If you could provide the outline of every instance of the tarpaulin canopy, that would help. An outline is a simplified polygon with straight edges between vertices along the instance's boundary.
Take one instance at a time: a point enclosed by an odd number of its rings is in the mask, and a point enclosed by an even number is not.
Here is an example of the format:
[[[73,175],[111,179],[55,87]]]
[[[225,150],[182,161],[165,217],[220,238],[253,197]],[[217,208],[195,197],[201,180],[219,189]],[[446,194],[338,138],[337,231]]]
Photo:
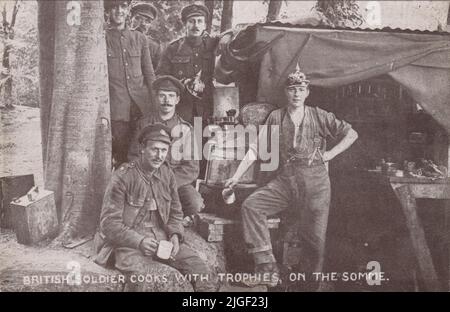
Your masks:
[[[284,105],[283,84],[288,74],[295,70],[298,61],[302,71],[309,77],[312,85],[326,87],[335,87],[355,82],[384,74],[388,74],[396,81],[406,88],[411,96],[450,133],[450,34],[444,34],[386,31],[368,31],[333,29],[320,29],[259,25],[256,29],[256,41],[263,41],[268,42],[281,34],[283,34],[265,55],[262,60],[258,84],[257,100],[280,106]]]

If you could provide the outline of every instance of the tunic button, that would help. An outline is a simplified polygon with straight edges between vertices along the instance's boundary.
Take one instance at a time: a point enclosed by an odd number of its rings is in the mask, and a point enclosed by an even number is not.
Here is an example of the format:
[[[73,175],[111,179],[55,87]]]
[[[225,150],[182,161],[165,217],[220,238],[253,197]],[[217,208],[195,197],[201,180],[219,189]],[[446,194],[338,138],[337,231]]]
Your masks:
[[[129,75],[128,77],[127,75],[127,79],[130,79]]]
[[[180,70],[178,73],[180,75],[184,74],[182,73],[184,72]]]
[[[198,53],[195,53],[196,58],[198,55]]]
[[[148,202],[148,201],[151,199],[147,198],[144,200]]]
[[[123,49],[123,52],[126,52],[126,49]]]

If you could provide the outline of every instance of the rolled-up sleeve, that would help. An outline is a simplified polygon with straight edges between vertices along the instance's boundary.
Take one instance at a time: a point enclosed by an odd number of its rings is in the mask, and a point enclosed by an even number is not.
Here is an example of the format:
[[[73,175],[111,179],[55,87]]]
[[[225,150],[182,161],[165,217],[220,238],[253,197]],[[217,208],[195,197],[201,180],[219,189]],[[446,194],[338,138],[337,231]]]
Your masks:
[[[334,139],[339,139],[345,136],[352,127],[351,124],[343,120],[338,119],[333,113],[317,108],[318,113],[319,121],[325,134],[330,137]]]
[[[101,232],[105,235],[107,241],[111,243],[113,246],[120,247],[126,247],[138,249],[141,242],[145,237],[124,224],[123,218],[123,214],[126,197],[126,187],[123,179],[119,172],[113,175],[113,176],[106,190],[103,202],[102,209],[100,227]]]

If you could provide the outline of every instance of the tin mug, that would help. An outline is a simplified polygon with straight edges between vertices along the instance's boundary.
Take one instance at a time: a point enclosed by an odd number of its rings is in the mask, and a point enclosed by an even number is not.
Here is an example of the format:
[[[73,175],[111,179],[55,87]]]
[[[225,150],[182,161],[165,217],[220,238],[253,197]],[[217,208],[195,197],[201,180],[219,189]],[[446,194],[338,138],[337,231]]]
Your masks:
[[[171,255],[173,247],[173,245],[170,241],[162,240],[161,240],[158,245],[157,252],[156,254],[158,258],[165,260],[169,259]]]
[[[224,188],[222,192],[222,196],[225,203],[229,205],[234,203],[236,199],[235,193],[234,192],[232,188]]]

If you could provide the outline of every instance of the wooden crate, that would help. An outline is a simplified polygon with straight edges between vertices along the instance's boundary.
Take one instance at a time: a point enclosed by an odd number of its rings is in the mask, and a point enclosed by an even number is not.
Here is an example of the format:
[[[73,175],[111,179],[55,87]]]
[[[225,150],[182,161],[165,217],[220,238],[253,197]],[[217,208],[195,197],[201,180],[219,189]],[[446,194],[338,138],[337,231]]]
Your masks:
[[[58,221],[53,192],[44,190],[43,190],[38,193],[34,199],[30,201],[28,196],[24,196],[15,201],[12,202],[10,206],[12,217],[13,226],[19,243],[29,245],[34,244],[46,238],[51,237],[57,233],[58,229]]]
[[[240,226],[240,222],[237,220],[229,219],[220,217],[214,214],[206,213],[199,213],[199,221],[197,226],[197,230],[200,236],[202,236],[206,241],[211,242],[220,242],[224,240],[224,236],[231,231],[235,231],[236,226]],[[271,218],[267,220],[269,229],[277,229],[279,226],[280,218]]]
[[[35,184],[34,177],[31,173],[30,175],[13,176],[5,177],[0,177],[0,227],[9,229],[13,229],[13,223],[11,214],[10,209],[10,203],[13,199],[18,198],[25,195]]]

